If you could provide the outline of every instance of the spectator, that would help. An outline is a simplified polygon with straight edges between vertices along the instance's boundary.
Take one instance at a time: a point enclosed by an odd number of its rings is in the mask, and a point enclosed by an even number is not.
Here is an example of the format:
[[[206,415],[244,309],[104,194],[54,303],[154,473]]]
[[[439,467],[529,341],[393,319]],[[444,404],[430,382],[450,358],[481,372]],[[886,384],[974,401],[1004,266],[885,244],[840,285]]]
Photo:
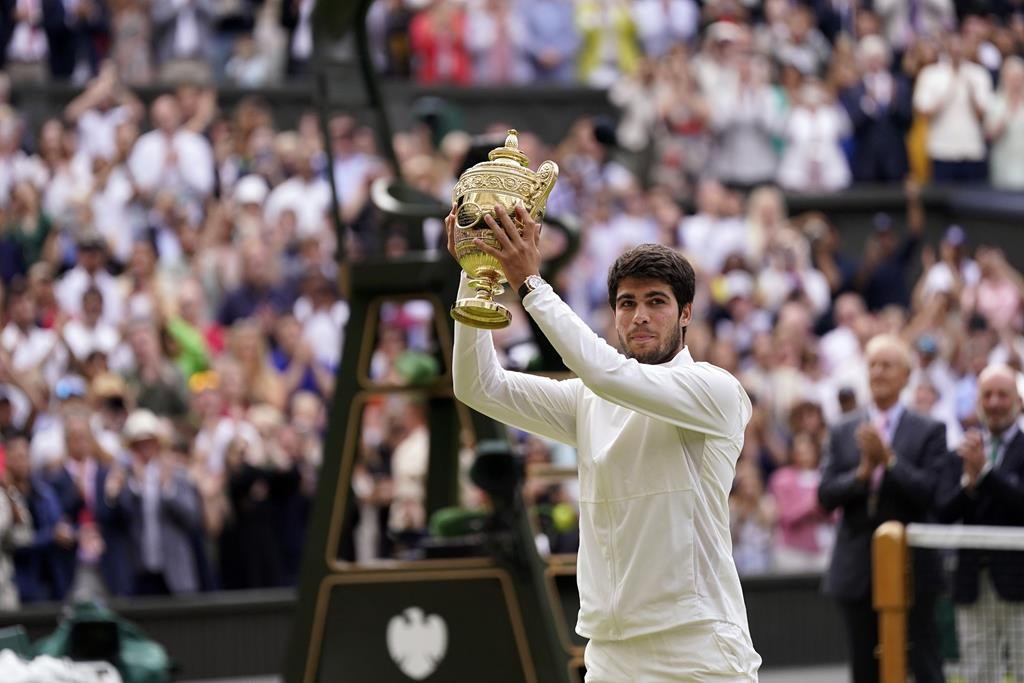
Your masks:
[[[1024,164],[1021,160],[1024,152],[1024,102],[1024,60],[1013,55],[1004,62],[1001,72],[999,90],[989,105],[985,118],[985,136],[992,144],[990,163],[990,179],[993,186],[1000,189],[1020,191],[1024,188]]]
[[[833,297],[854,289],[856,275],[859,269],[859,263],[842,249],[841,238],[838,228],[826,220],[821,213],[813,212],[802,216],[798,223],[802,232],[811,243],[813,265],[826,277]]]
[[[293,298],[283,285],[277,284],[279,276],[274,270],[268,251],[262,243],[256,240],[251,240],[242,245],[242,281],[238,287],[227,292],[218,317],[218,322],[225,327],[232,326],[237,320],[254,316],[267,324],[275,312],[286,310],[292,306]]]
[[[862,39],[858,46],[858,58],[862,75],[858,83],[840,93],[840,100],[852,122],[854,135],[853,177],[856,182],[900,181],[907,175],[908,167],[904,139],[909,129],[913,115],[911,86],[901,75],[891,73],[889,61],[889,48],[879,36],[869,36]]]
[[[971,61],[965,56],[962,36],[954,33],[946,37],[944,54],[938,63],[925,67],[919,74],[914,91],[914,107],[929,120],[927,149],[931,160],[933,177],[937,182],[984,182],[987,173],[985,140],[982,121],[991,99],[991,78],[983,67]]]
[[[28,182],[19,182],[13,186],[10,197],[10,204],[4,229],[5,235],[3,239],[6,255],[3,275],[3,280],[8,283],[16,276],[27,274],[27,270],[30,265],[42,259],[55,260],[56,236],[52,222],[43,210],[40,200],[40,193],[34,185]]]
[[[834,45],[843,40],[858,35],[857,25],[858,3],[851,0],[816,0],[813,4],[817,17],[818,26],[822,33],[829,42]]]
[[[628,4],[622,0],[580,0],[576,5],[576,25],[582,42],[578,56],[581,81],[595,87],[609,87],[618,77],[631,75],[641,59],[637,39],[637,30]]]
[[[329,130],[334,162],[334,181],[339,203],[346,217],[355,217],[361,212],[368,199],[367,190],[371,181],[383,173],[381,160],[359,148],[357,144],[358,127],[355,120],[348,116],[340,116],[330,119]]]
[[[1024,282],[1019,273],[1008,264],[1001,250],[994,248],[978,249],[977,257],[980,275],[977,285],[966,289],[963,298],[965,311],[973,311],[982,315],[990,327],[998,331],[1020,329],[1021,319],[1021,305],[1024,300]]]
[[[257,11],[262,3],[255,0],[243,0],[222,5],[215,10],[211,23],[212,45],[210,51],[212,57],[211,61],[217,82],[223,82],[226,72],[226,67],[232,54],[238,54],[239,42],[249,42],[245,50],[252,52],[255,47],[254,33]]]
[[[419,538],[426,532],[427,523],[426,512],[426,478],[429,461],[429,435],[426,425],[425,407],[417,402],[402,401],[392,402],[388,415],[388,426],[392,433],[394,448],[391,457],[391,469],[394,488],[390,509],[388,529],[395,537],[400,547],[407,549],[414,547]]]
[[[528,82],[531,72],[525,50],[528,39],[525,22],[511,0],[483,0],[468,7],[466,19],[466,46],[472,58],[473,82],[480,85],[520,83]]]
[[[955,24],[955,12],[953,0],[927,0],[912,5],[901,0],[875,0],[874,11],[881,21],[887,41],[897,53],[902,53],[917,39],[940,36],[952,30]]]
[[[249,320],[239,320],[233,325],[229,334],[228,349],[235,360],[240,364],[246,386],[246,396],[251,405],[265,403],[282,410],[287,399],[283,384],[271,364],[264,337],[257,322]]]
[[[176,365],[166,357],[161,346],[157,330],[149,320],[133,321],[127,333],[127,339],[134,358],[134,367],[126,375],[126,382],[134,397],[135,405],[161,415],[179,419],[185,418],[187,414],[187,395],[185,381]]]
[[[834,525],[831,517],[821,507],[817,499],[817,492],[821,477],[818,467],[821,445],[810,433],[800,432],[793,436],[790,463],[774,472],[771,477],[768,488],[773,498],[777,510],[779,527],[775,538],[774,557],[774,567],[777,571],[803,573],[823,571],[827,566],[834,536]]]
[[[748,195],[747,202],[746,229],[744,239],[745,247],[744,258],[750,266],[757,268],[763,264],[767,245],[773,242],[777,234],[788,225],[788,215],[785,199],[778,188],[771,186],[763,186],[755,189]]]
[[[772,567],[772,536],[776,513],[771,499],[763,495],[764,488],[759,469],[748,461],[739,466],[734,483],[734,490],[730,496],[730,523],[732,531],[733,555],[740,575],[755,575],[768,573]]]
[[[172,95],[162,95],[155,100],[151,107],[150,115],[155,129],[139,137],[127,161],[129,170],[139,192],[150,196],[161,190],[179,192],[198,201],[205,198],[213,190],[214,172],[212,151],[209,142],[200,135],[183,128],[181,107]],[[168,4],[174,0],[159,0]]]
[[[945,455],[945,429],[941,424],[904,408],[899,397],[909,379],[913,363],[911,351],[898,337],[883,335],[872,338],[866,350],[872,401],[867,412],[841,422],[832,429],[823,467],[818,499],[827,511],[842,509],[840,527],[825,582],[825,592],[839,602],[850,643],[852,672],[855,680],[877,680],[878,665],[874,654],[878,639],[877,618],[871,603],[870,540],[876,526],[891,518],[903,522],[928,520],[938,476]],[[914,603],[907,623],[912,645],[908,659],[916,681],[938,683],[944,680],[934,606],[940,580],[937,558],[926,550],[915,549]]]
[[[101,450],[120,462],[126,460],[121,435],[129,409],[127,391],[124,380],[118,375],[110,372],[103,372],[94,377],[89,386],[89,395],[91,407],[94,411],[91,420],[92,431]]]
[[[765,307],[775,313],[787,301],[805,301],[816,319],[828,310],[831,298],[827,279],[811,265],[809,246],[805,238],[794,230],[784,229],[778,233],[766,251],[765,266],[758,277],[758,289]]]
[[[38,396],[40,386],[54,387],[66,368],[67,354],[54,331],[40,328],[37,324],[35,302],[23,283],[15,283],[7,290],[6,297],[8,322],[0,334],[0,347],[6,356],[7,372],[7,394],[19,407],[15,410],[24,420]]]
[[[695,0],[639,0],[633,4],[632,14],[643,49],[645,54],[653,58],[659,58],[665,55],[676,45],[689,43],[696,36],[701,12]]]
[[[0,206],[5,208],[9,205],[13,186],[21,182],[31,183],[37,190],[41,190],[45,185],[47,178],[46,166],[36,157],[28,154],[22,148],[24,131],[23,123],[13,110],[5,105],[0,108],[0,170]]]
[[[846,187],[851,179],[850,169],[840,144],[849,131],[849,120],[844,110],[836,104],[831,94],[824,85],[815,80],[808,80],[801,87],[798,101],[794,103],[785,126],[786,149],[779,166],[778,181],[783,188],[798,192],[832,192]]]
[[[93,159],[93,185],[91,189],[89,206],[93,223],[107,242],[112,260],[117,264],[126,264],[129,258],[132,246],[140,236],[144,222],[143,209],[137,201],[136,189],[128,165],[128,159],[139,136],[137,123],[133,120],[127,120],[117,126],[114,133],[114,152],[110,158],[97,157]]]
[[[19,608],[21,602],[17,587],[13,554],[16,548],[31,543],[33,534],[30,515],[17,491],[11,489],[9,482],[4,482],[3,489],[0,493],[0,538],[3,542],[3,546],[0,550],[0,611],[13,611]]]
[[[0,38],[0,64],[14,81],[46,81],[50,71],[46,62],[49,55],[49,36],[46,28],[54,24],[55,18],[49,13],[44,11],[44,3],[40,2],[5,3],[0,14],[0,26],[4,26]]]
[[[26,515],[22,521],[31,526],[31,536],[16,544],[13,554],[16,582],[21,602],[26,603],[62,599],[71,584],[72,577],[66,573],[66,566],[58,561],[58,550],[70,541],[70,527],[61,521],[60,503],[55,492],[40,476],[32,471],[27,438],[19,434],[5,441],[6,465],[11,497],[17,507],[22,504]]]
[[[452,0],[430,0],[427,9],[416,15],[410,25],[410,36],[414,77],[420,83],[426,85],[445,83],[468,84],[472,76],[472,68],[467,43],[467,20],[465,12]]]
[[[981,275],[977,262],[969,256],[966,243],[967,238],[964,229],[957,225],[951,225],[947,229],[939,246],[939,258],[935,259],[934,253],[929,248],[921,256],[926,269],[915,291],[914,302],[916,308],[921,309],[929,298],[937,294],[949,294],[960,299],[971,288],[976,287]]]
[[[84,363],[91,353],[98,351],[109,357],[121,342],[121,337],[116,327],[103,320],[103,298],[99,288],[91,287],[82,294],[81,317],[67,321],[60,330],[61,337],[76,362]]]
[[[911,261],[920,241],[925,226],[917,186],[908,186],[908,231],[902,239],[897,237],[891,218],[888,214],[876,214],[873,220],[874,233],[866,245],[864,258],[856,279],[858,290],[862,293],[869,310],[878,311],[890,304],[897,304],[902,307],[909,306],[910,294],[907,279]]]
[[[303,325],[304,340],[314,348],[316,360],[331,371],[340,364],[344,336],[344,325],[348,321],[349,311],[347,303],[338,297],[334,284],[325,276],[319,273],[314,273],[307,276],[306,293],[296,301],[295,310],[296,319]]]
[[[225,74],[230,81],[243,88],[255,88],[268,85],[272,75],[272,66],[267,56],[258,51],[254,38],[250,35],[243,34],[238,36],[234,41],[231,55],[225,66]]]
[[[760,60],[746,55],[740,58],[735,83],[728,83],[711,98],[711,126],[714,131],[716,144],[713,154],[716,161],[716,174],[720,181],[730,185],[748,188],[774,180],[778,162],[774,141],[781,124],[781,115],[776,98],[768,82],[767,64]]]
[[[407,79],[411,76],[409,34],[409,26],[414,12],[401,0],[385,0],[371,5],[366,18],[371,39],[370,44],[375,49],[374,56],[378,69],[386,76],[403,79]]]
[[[314,167],[314,149],[308,144],[297,141],[294,167],[290,170],[292,175],[281,183],[267,196],[264,206],[266,225],[275,226],[281,219],[281,214],[286,210],[294,212],[296,219],[296,238],[321,235],[326,229],[326,219],[331,205],[330,186],[324,179],[317,176]]]
[[[829,59],[830,48],[827,40],[815,26],[815,18],[812,10],[804,4],[790,5],[787,17],[787,33],[781,43],[777,46],[775,56],[781,62],[791,64],[805,77],[819,77],[824,75],[824,68]]]
[[[662,85],[657,81],[656,64],[645,57],[641,62],[634,76],[620,79],[609,88],[608,99],[622,111],[616,131],[617,143],[631,152],[638,154],[646,153],[651,142],[659,116],[659,101],[662,95]]]
[[[984,431],[970,429],[959,449],[947,458],[937,498],[937,515],[942,522],[994,526],[1019,526],[1024,523],[1019,506],[1021,476],[1024,472],[1024,454],[1018,421],[1021,409],[1017,372],[1008,366],[993,365],[986,368],[979,377],[978,409],[984,416]],[[1023,595],[1016,580],[1023,560],[1021,553],[958,549],[953,585],[953,599],[956,604],[956,623],[965,677],[972,681],[995,681],[1003,676],[1004,662],[1011,676],[1024,676],[1024,654],[1021,642],[1012,635],[1015,628],[1024,623]]]
[[[163,429],[158,418],[149,410],[141,409],[131,413],[125,425],[124,437],[132,454],[132,461],[105,491],[105,496],[114,510],[130,519],[136,570],[135,593],[139,595],[159,595],[193,593],[199,589],[198,571],[191,536],[200,526],[202,520],[198,493],[190,481],[186,470],[163,450]]]
[[[580,42],[574,19],[574,4],[572,0],[537,0],[528,4],[518,4],[518,11],[522,12],[527,40],[525,48],[532,71],[531,80],[540,83],[569,83],[576,77],[576,58]]]
[[[126,85],[137,86],[150,83],[153,78],[153,61],[150,47],[152,43],[150,18],[147,7],[130,0],[109,0],[111,45],[110,60],[119,77]]]
[[[38,220],[48,222],[53,219],[58,223],[64,223],[74,219],[76,207],[75,202],[83,195],[90,191],[92,182],[88,160],[84,155],[79,154],[75,135],[71,134],[58,119],[50,119],[44,123],[39,132],[39,156],[49,175],[47,186],[42,195],[42,205],[38,210]],[[34,260],[39,257],[34,254]]]
[[[155,54],[160,80],[172,82],[182,79],[207,81],[210,77],[210,62],[216,63],[212,58],[213,35],[212,30],[214,7],[212,0],[155,0],[151,6],[151,14]]]
[[[277,410],[261,404],[250,410],[251,422],[265,425],[261,440],[263,448],[256,449],[248,445],[235,444],[228,450],[227,467],[229,496],[233,515],[222,537],[221,558],[225,565],[223,575],[238,582],[227,586],[231,588],[254,588],[282,586],[285,580],[282,513],[291,497],[297,494],[300,478],[298,468],[281,450],[276,442],[276,430],[281,428],[281,415]]]
[[[288,32],[287,45],[287,58],[286,75],[291,76],[302,75],[307,72],[313,53],[314,34],[312,20],[312,16],[315,0],[283,0],[280,5],[281,9],[280,22],[283,28]]]
[[[743,252],[744,224],[738,217],[729,215],[729,202],[728,191],[716,180],[701,180],[697,190],[696,201],[697,213],[684,219],[680,225],[678,241],[688,253],[694,255],[695,265],[703,271],[710,273],[718,273],[729,254]]]

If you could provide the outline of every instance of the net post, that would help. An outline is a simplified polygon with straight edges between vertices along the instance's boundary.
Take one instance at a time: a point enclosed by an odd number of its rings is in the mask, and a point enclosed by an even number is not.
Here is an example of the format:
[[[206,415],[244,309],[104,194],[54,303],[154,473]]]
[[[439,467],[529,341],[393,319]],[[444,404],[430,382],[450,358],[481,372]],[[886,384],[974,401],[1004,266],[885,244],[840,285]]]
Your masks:
[[[879,666],[881,683],[904,683],[907,679],[907,613],[911,602],[909,557],[905,527],[900,522],[890,521],[882,524],[876,531],[873,538],[873,605],[878,614],[879,622]]]

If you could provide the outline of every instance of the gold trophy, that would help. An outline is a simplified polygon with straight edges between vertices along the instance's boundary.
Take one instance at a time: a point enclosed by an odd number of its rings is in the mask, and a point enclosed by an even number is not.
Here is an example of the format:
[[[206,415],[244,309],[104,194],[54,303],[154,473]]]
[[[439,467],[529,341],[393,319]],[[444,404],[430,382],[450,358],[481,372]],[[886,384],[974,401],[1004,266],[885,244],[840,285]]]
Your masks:
[[[506,327],[511,322],[511,312],[493,299],[504,291],[502,284],[508,282],[498,260],[475,246],[474,238],[500,250],[500,245],[483,218],[489,214],[496,220],[495,207],[501,203],[522,234],[523,228],[515,218],[515,204],[523,203],[530,216],[538,223],[542,221],[548,197],[558,177],[558,165],[549,160],[542,163],[536,172],[530,171],[528,157],[518,149],[518,134],[516,130],[509,130],[504,146],[492,150],[488,156],[489,161],[479,163],[464,172],[453,190],[456,212],[455,245],[458,262],[469,277],[469,283],[476,291],[476,297],[456,301],[451,310],[451,316],[458,322],[481,329],[498,329]]]

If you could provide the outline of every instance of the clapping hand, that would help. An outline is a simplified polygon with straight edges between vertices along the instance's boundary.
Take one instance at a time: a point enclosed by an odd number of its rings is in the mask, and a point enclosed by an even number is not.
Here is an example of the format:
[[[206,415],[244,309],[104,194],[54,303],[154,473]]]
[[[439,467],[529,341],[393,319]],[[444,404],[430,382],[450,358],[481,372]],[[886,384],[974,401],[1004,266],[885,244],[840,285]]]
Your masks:
[[[975,429],[967,431],[958,449],[958,453],[962,460],[964,473],[967,475],[970,485],[974,485],[986,462],[983,444],[983,438],[981,432]]]
[[[858,427],[855,437],[861,456],[861,461],[858,470],[859,475],[866,479],[874,468],[885,463],[887,459],[887,453],[886,448],[877,429],[869,423],[865,423]]]

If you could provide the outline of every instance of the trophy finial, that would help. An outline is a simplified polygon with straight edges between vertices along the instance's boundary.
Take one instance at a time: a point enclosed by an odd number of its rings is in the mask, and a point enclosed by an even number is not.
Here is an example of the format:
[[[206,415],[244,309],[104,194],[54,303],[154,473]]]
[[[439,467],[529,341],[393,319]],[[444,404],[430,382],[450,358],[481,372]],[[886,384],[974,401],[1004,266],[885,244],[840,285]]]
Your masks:
[[[524,167],[529,167],[529,158],[519,149],[518,142],[518,131],[515,129],[508,129],[504,146],[492,150],[488,155],[488,160],[507,163],[511,162]]]

